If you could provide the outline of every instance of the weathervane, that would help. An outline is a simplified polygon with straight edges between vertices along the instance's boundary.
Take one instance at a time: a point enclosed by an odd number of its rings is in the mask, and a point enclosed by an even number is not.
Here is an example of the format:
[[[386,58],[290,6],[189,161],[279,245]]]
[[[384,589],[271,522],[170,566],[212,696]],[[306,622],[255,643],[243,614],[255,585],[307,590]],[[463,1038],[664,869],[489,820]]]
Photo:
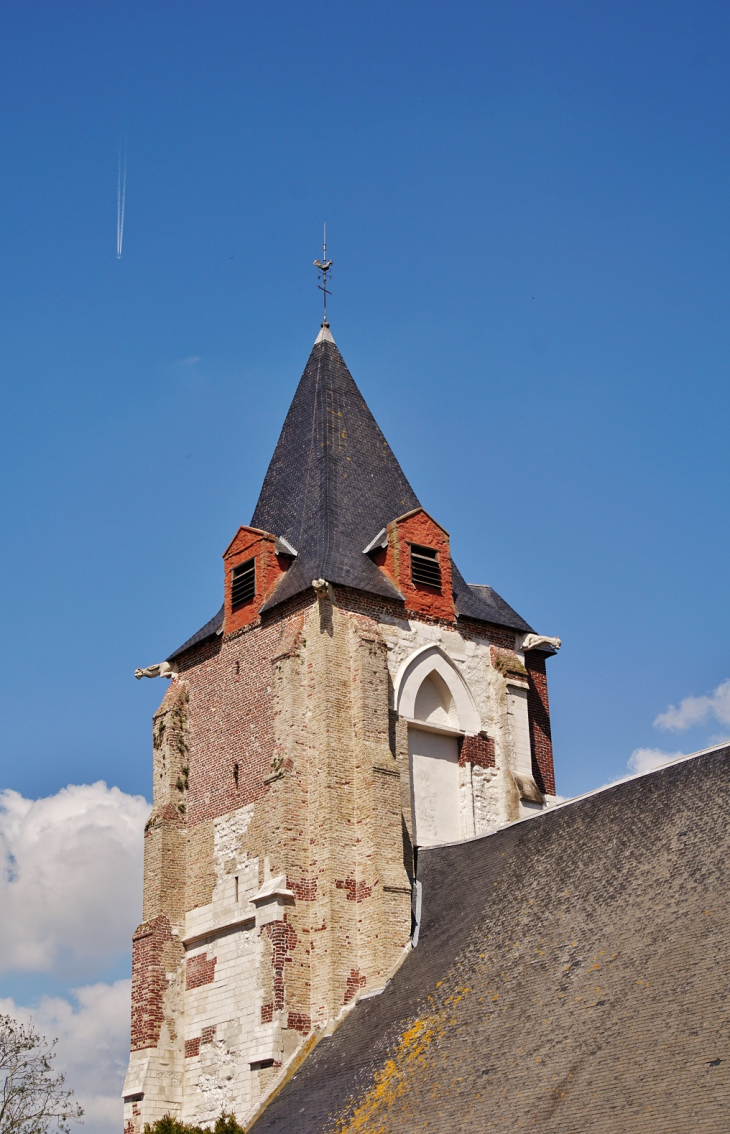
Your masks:
[[[327,260],[326,255],[326,222],[323,231],[323,257],[322,261],[316,259],[313,265],[319,269],[318,279],[321,281],[318,285],[319,290],[323,291],[323,300],[324,312],[322,325],[328,327],[327,316],[327,296],[331,294],[327,287],[328,280],[326,275],[332,268],[332,260]]]

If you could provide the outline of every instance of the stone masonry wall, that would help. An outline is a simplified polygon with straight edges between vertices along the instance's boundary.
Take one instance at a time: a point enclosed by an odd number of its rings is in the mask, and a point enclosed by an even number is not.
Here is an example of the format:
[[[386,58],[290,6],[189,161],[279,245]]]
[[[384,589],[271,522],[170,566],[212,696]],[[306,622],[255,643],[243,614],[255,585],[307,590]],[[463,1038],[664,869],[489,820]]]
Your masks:
[[[186,654],[155,718],[153,731],[154,807],[145,836],[145,915],[134,941],[133,1059],[128,1077],[126,1114],[132,1132],[169,1110],[187,1121],[209,1124],[224,1107],[243,1118],[267,1088],[277,1070],[309,1032],[330,1022],[358,994],[380,988],[410,938],[413,861],[408,728],[394,713],[393,687],[399,665],[421,644],[436,643],[454,663],[474,695],[483,729],[463,745],[460,773],[464,835],[483,834],[516,817],[504,675],[492,664],[490,648],[514,646],[515,635],[498,627],[455,627],[452,621],[422,615],[410,621],[396,604],[339,588],[313,592],[232,633],[207,640]],[[282,896],[259,897],[276,878]]]

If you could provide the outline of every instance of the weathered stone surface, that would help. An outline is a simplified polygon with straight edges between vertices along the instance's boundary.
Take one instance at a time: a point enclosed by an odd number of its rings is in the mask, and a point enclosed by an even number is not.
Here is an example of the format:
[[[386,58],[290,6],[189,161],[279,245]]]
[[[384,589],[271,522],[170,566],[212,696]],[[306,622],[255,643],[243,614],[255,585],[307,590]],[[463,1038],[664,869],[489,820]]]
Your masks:
[[[521,814],[514,776],[529,758],[528,700],[523,698],[519,749],[508,683],[514,679],[491,664],[502,630],[465,633],[438,620],[408,620],[383,604],[338,588],[316,595],[183,655],[154,725],[155,807],[146,833],[144,925],[135,944],[135,1052],[147,1052],[144,1074],[137,1054],[133,1082],[143,1084],[126,1108],[134,1130],[168,1110],[191,1122],[208,1122],[222,1105],[243,1117],[253,1109],[277,1070],[311,1030],[326,1029],[359,996],[382,987],[410,939],[413,866],[413,792],[408,720],[423,713],[427,728],[446,727],[456,760],[448,838],[468,838],[492,831]],[[407,721],[398,712],[397,692],[402,673],[414,674],[412,658],[423,671],[424,697],[411,691]],[[253,901],[266,879],[281,876],[283,897],[259,909]],[[431,663],[439,665],[457,696],[440,677],[429,678]]]

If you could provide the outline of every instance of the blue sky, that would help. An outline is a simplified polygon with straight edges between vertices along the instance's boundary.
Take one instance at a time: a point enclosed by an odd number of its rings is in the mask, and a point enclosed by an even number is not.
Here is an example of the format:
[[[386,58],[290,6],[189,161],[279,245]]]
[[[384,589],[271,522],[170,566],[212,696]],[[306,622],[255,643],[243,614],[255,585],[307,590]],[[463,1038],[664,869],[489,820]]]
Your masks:
[[[450,531],[455,557],[469,581],[490,583],[542,633],[561,636],[565,646],[549,667],[558,788],[568,796],[623,775],[635,748],[692,751],[730,732],[727,680],[728,443],[730,11],[726,3],[611,2],[422,3],[193,2],[11,3],[4,5],[0,41],[2,122],[2,425],[4,649],[2,653],[2,785],[33,799],[102,779],[129,794],[150,795],[150,716],[163,693],[161,681],[134,682],[133,669],[165,657],[219,608],[222,582],[221,554],[239,523],[248,522],[284,416],[319,324],[315,269],[325,219],[334,269],[331,322],[343,355],[425,507]],[[123,256],[116,259],[117,159],[122,138],[129,154]],[[698,698],[682,717],[655,719],[688,696]]]
[[[566,795],[592,787],[621,772],[633,748],[661,740],[651,722],[671,701],[709,691],[727,676],[728,284],[728,9],[724,4],[612,3],[427,4],[8,4],[2,41],[3,417],[5,649],[1,701],[6,784],[32,797],[100,777],[130,792],[149,792],[149,717],[162,688],[130,679],[132,669],[165,656],[218,608],[222,551],[239,522],[248,522],[267,463],[319,321],[319,297],[312,263],[326,218],[335,266],[331,322],[344,356],[426,507],[449,529],[459,563],[470,581],[490,582],[539,629],[565,640],[550,672],[559,784]],[[117,156],[122,135],[129,150],[124,256],[115,256]],[[708,739],[700,726],[683,740],[696,748]]]

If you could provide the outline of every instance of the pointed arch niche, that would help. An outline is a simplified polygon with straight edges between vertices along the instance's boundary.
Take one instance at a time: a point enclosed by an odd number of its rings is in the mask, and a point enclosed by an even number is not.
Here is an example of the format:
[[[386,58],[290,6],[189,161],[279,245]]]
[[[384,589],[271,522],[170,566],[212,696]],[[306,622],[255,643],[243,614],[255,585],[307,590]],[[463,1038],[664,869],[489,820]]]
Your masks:
[[[401,666],[395,680],[395,702],[399,716],[408,722],[412,812],[415,845],[426,846],[458,841],[465,837],[461,817],[459,750],[459,738],[464,735],[475,735],[480,730],[480,720],[470,691],[457,669],[440,647],[428,644],[413,653]]]

